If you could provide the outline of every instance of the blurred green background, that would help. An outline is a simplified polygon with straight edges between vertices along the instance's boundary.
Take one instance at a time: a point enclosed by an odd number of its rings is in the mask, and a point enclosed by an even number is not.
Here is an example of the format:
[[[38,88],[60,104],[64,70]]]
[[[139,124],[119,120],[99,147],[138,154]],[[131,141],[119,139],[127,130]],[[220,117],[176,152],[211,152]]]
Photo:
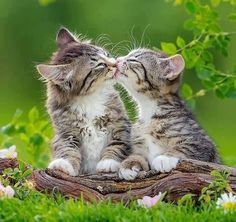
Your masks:
[[[187,32],[183,27],[183,23],[189,16],[182,7],[175,7],[171,4],[167,3],[163,0],[92,0],[58,0],[48,5],[44,5],[45,0],[0,0],[0,58],[0,126],[9,122],[16,109],[19,108],[26,112],[33,106],[37,106],[46,115],[44,106],[45,96],[45,88],[39,80],[35,68],[35,64],[49,60],[52,53],[56,48],[55,41],[55,36],[58,29],[61,25],[88,37],[94,39],[103,34],[107,34],[111,42],[115,44],[121,42],[114,51],[121,54],[126,53],[125,49],[119,49],[119,46],[130,46],[130,44],[121,41],[128,40],[134,42],[133,37],[138,45],[143,38],[143,44],[150,47],[154,46],[159,47],[161,41],[174,41],[179,34],[186,39],[191,39],[191,33]],[[206,96],[198,99],[197,106],[195,111],[197,118],[217,144],[219,151],[228,163],[236,159],[236,100],[221,100],[214,95],[208,94]],[[216,62],[217,66],[223,70],[235,63],[236,53],[236,37],[233,36],[230,46],[228,58],[219,57]],[[224,4],[219,8],[222,21],[222,25],[225,31],[236,31],[236,26],[227,22],[224,16],[229,6]],[[199,80],[190,71],[185,73],[184,81],[188,82],[195,90],[201,86]],[[145,31],[144,38],[141,37]]]

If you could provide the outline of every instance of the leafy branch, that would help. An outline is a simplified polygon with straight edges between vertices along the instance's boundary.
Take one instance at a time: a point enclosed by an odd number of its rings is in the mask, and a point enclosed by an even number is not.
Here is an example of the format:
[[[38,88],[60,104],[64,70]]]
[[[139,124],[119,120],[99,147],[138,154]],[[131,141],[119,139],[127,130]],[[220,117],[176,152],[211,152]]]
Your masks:
[[[236,8],[236,0],[211,0],[207,5],[200,0],[170,0],[167,2],[171,2],[175,5],[184,5],[186,12],[191,16],[184,24],[184,28],[192,32],[193,39],[187,43],[183,37],[178,36],[175,43],[169,42],[161,42],[161,49],[170,55],[181,53],[186,62],[186,68],[194,71],[198,78],[201,80],[203,88],[194,93],[190,85],[184,84],[182,88],[182,94],[187,100],[191,106],[194,106],[196,97],[204,96],[207,92],[213,92],[220,98],[236,98],[236,65],[225,72],[218,69],[215,64],[215,52],[219,51],[223,56],[228,57],[228,47],[231,36],[235,35],[236,31],[226,32],[220,26],[220,20],[216,8],[220,6],[222,2],[225,2],[232,5],[234,11]],[[227,16],[230,23],[236,21],[236,11],[232,12],[229,12]]]

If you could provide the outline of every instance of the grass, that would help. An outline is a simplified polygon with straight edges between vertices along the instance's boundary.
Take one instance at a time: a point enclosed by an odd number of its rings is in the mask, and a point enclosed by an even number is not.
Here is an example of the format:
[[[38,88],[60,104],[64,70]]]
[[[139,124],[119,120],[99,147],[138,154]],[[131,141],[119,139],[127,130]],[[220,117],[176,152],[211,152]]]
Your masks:
[[[61,221],[65,222],[68,221],[97,221],[95,222],[116,221],[118,222],[125,221],[135,222],[140,221],[157,221],[180,222],[184,221],[193,222],[205,221],[210,222],[218,222],[235,221],[236,215],[236,211],[225,214],[222,210],[216,209],[214,205],[211,204],[196,208],[190,204],[186,206],[169,204],[162,202],[152,208],[146,209],[140,207],[134,202],[127,206],[120,203],[119,204],[115,204],[103,202],[99,203],[88,204],[81,201],[76,201],[72,199],[65,199],[57,195],[54,197],[43,195],[33,191],[33,194],[29,195],[26,199],[22,200],[16,198],[10,199],[0,199],[0,221],[48,221],[46,222]]]

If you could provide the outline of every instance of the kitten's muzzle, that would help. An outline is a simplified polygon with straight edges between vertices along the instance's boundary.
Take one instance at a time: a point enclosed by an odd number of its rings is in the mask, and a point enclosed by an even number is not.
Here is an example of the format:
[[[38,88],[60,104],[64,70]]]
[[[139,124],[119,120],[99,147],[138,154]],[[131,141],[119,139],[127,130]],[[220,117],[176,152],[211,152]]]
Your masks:
[[[124,74],[123,75],[125,74],[121,71],[124,70],[124,67],[127,66],[127,63],[124,57],[118,57],[116,60],[116,70],[114,74],[114,77],[118,77],[120,74]]]

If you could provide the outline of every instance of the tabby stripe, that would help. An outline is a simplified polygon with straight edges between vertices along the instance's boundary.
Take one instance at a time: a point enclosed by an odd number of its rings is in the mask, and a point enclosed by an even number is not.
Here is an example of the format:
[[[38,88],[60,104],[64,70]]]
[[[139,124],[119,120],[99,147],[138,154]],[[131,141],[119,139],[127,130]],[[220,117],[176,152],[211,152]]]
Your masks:
[[[148,84],[152,87],[150,88],[154,88],[150,81],[149,80],[147,75],[147,71],[143,64],[140,62],[136,60],[135,60],[130,59],[126,61],[132,61],[137,62],[141,65],[144,72],[145,81],[149,83]]]
[[[86,89],[86,93],[87,92],[95,81],[96,80],[99,78],[97,77],[103,74],[103,72],[101,72],[99,73],[95,76],[94,75],[95,78],[91,80],[91,81]],[[97,65],[103,64],[101,63]]]
[[[111,142],[109,145],[109,146],[122,145],[128,146],[128,144],[122,141],[113,141],[115,142]]]
[[[86,75],[85,79],[84,79],[82,84],[80,88],[80,91],[83,89],[89,76],[91,75],[92,71],[92,70]]]
[[[86,92],[87,92],[95,81],[97,79],[93,79],[90,83],[86,90]]]
[[[138,74],[135,70],[135,68],[134,70],[131,66],[130,68],[136,75],[138,79],[138,84],[142,83],[141,82],[141,80]]]

